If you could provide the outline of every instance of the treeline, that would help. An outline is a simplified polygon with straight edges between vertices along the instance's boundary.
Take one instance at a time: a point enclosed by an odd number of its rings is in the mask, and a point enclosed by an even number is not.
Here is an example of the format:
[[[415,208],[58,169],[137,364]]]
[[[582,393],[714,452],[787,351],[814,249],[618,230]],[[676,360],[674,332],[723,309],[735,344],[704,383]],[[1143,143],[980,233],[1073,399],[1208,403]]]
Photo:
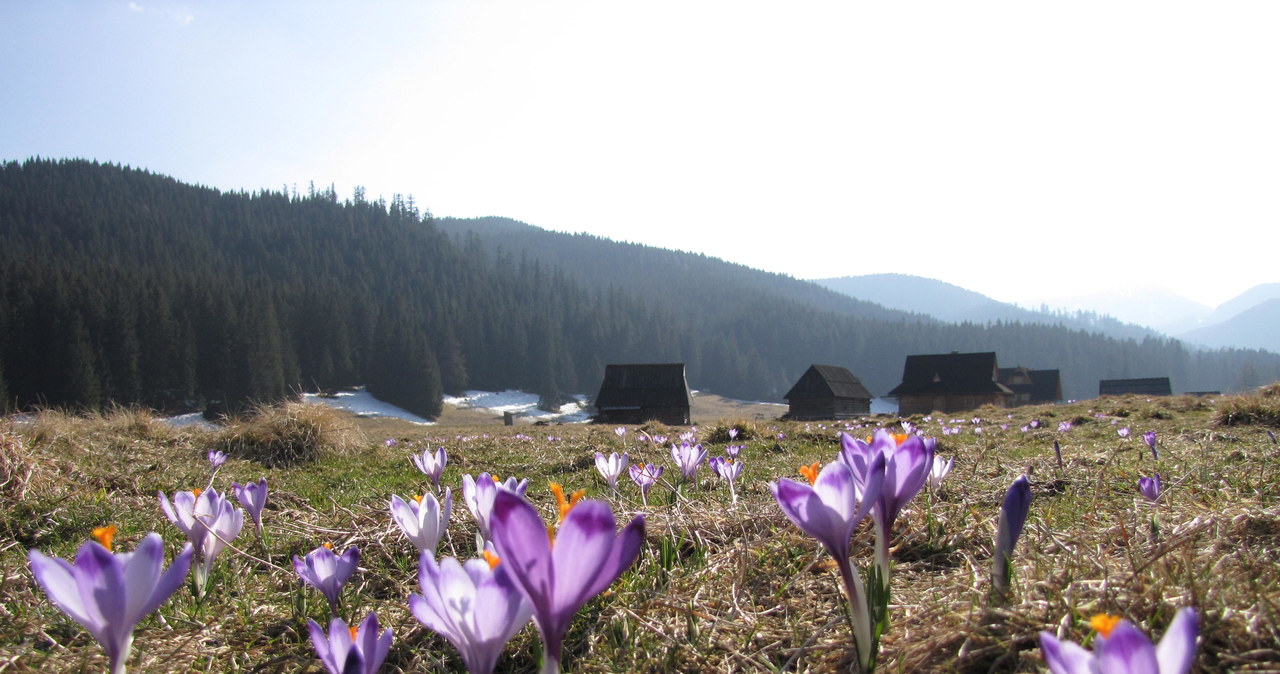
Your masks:
[[[588,287],[621,287],[653,301],[663,301],[697,327],[702,338],[680,358],[688,363],[691,386],[753,399],[778,400],[812,363],[847,366],[875,394],[883,394],[899,383],[907,354],[995,351],[1001,365],[1061,370],[1066,398],[1082,399],[1096,396],[1100,379],[1170,376],[1176,391],[1241,391],[1280,379],[1280,355],[1255,350],[1233,349],[1202,351],[1186,349],[1181,342],[1091,314],[1045,315],[1041,321],[1004,321],[953,324],[886,308],[784,275],[762,272],[706,256],[615,242],[591,235],[555,233],[502,217],[468,219],[440,218],[437,225],[458,241],[477,240],[494,254],[527,256],[561,270]],[[814,251],[815,273],[841,275],[856,269],[858,252]],[[913,273],[909,254],[903,254],[904,273]]]
[[[537,392],[552,404],[573,393],[595,394],[607,362],[686,362],[691,386],[738,398],[777,400],[812,362],[849,366],[877,394],[896,385],[906,354],[958,350],[996,350],[1002,364],[1061,368],[1069,389],[1077,379],[1096,390],[1096,378],[1171,375],[1176,388],[1235,390],[1280,379],[1280,357],[1242,350],[1190,354],[1174,341],[1137,343],[1036,326],[948,326],[851,300],[805,283],[700,256],[545,232],[507,221],[508,232],[443,230],[409,198],[366,200],[361,189],[344,201],[334,191],[227,193],[124,167],[77,160],[31,160],[0,165],[0,403],[21,409],[40,405],[94,408],[111,403],[146,405],[157,409],[234,411],[251,402],[278,399],[299,391],[363,384],[379,397],[428,417],[439,413],[442,393],[513,388]]]

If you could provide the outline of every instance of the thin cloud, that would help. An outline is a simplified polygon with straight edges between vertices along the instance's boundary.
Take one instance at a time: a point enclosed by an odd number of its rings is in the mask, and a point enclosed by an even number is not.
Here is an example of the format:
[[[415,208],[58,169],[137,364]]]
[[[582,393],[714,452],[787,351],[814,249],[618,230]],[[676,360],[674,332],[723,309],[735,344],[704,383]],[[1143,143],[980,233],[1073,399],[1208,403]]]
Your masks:
[[[144,11],[144,7],[134,2],[128,2],[127,8],[131,11],[140,12]]]
[[[173,11],[172,15],[175,21],[181,26],[186,26],[191,24],[195,20],[195,16],[184,11]]]

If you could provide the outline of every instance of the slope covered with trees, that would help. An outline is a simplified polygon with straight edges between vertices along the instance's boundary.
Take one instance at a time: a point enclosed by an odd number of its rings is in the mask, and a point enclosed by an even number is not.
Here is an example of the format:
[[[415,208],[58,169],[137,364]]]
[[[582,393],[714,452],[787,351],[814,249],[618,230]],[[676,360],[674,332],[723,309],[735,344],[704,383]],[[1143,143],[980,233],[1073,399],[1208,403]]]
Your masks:
[[[534,391],[553,401],[572,393],[594,393],[608,362],[686,362],[691,385],[733,397],[777,400],[812,362],[846,365],[877,394],[895,385],[906,354],[955,350],[996,350],[1002,364],[1062,368],[1070,396],[1081,397],[1101,378],[1171,375],[1178,390],[1234,390],[1280,379],[1280,358],[1258,351],[1187,352],[1174,340],[1123,342],[1054,327],[946,325],[845,298],[805,283],[700,256],[521,228],[535,240],[566,244],[525,244],[511,232],[445,233],[409,199],[366,201],[361,191],[343,201],[333,191],[226,193],[126,167],[76,160],[31,160],[0,165],[0,398],[6,406],[140,404],[164,410],[200,408],[235,409],[250,401],[276,399],[294,391],[365,383],[374,394],[428,417],[439,411],[441,392],[512,388]]]

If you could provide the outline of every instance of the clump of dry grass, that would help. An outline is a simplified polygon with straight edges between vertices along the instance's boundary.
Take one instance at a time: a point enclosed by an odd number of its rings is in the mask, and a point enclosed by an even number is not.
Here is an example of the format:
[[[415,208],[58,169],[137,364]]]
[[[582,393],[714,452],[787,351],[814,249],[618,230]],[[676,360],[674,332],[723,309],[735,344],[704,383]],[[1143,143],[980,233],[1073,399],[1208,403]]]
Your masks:
[[[255,408],[247,417],[231,420],[223,431],[218,434],[214,443],[216,447],[234,457],[255,461],[269,467],[277,467],[314,462],[326,454],[347,454],[366,443],[366,439],[341,412],[325,405],[296,402],[288,402],[280,405],[263,405]]]
[[[1220,426],[1259,425],[1280,428],[1280,383],[1274,383],[1260,389],[1255,394],[1226,397],[1220,402],[1213,417],[1213,422]]]
[[[14,430],[11,422],[4,422],[0,427],[0,498],[10,501],[19,501],[23,499],[36,469],[35,458],[27,448],[25,442]]]

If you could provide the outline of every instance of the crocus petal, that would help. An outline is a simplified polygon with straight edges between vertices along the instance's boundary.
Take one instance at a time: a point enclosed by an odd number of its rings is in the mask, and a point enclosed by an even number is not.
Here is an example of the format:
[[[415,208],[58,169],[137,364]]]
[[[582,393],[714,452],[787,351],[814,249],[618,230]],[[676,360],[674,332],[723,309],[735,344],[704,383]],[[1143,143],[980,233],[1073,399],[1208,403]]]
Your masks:
[[[494,519],[494,542],[507,572],[522,589],[535,608],[535,614],[540,608],[545,612],[550,606],[554,589],[553,570],[551,566],[551,546],[545,525],[532,505],[522,499],[510,497],[500,492],[495,500]]]
[[[1060,641],[1049,632],[1041,631],[1040,636],[1041,652],[1052,674],[1096,674],[1093,655],[1077,644],[1069,641]]]
[[[316,651],[318,656],[325,668],[331,672],[334,670],[334,661],[332,651],[328,637],[323,628],[315,620],[307,619],[308,629],[313,646]]]
[[[1098,669],[1103,672],[1132,673],[1159,673],[1160,670],[1154,647],[1146,635],[1126,620],[1121,620],[1106,638],[1105,642],[1097,648],[1096,658]]]
[[[596,501],[582,501],[571,510],[560,528],[552,554],[555,571],[555,604],[573,614],[588,600],[608,587],[638,556],[643,540],[643,518],[634,519],[620,535],[615,531],[616,521],[608,504]]]
[[[1178,612],[1156,649],[1156,653],[1160,674],[1185,674],[1190,668],[1196,654],[1196,642],[1199,634],[1198,617],[1194,609],[1187,606]]]
[[[370,613],[358,627],[355,648],[361,655],[364,674],[372,674],[378,670],[387,657],[393,638],[391,628],[379,633],[379,624],[375,613]]]
[[[33,548],[29,553],[29,561],[35,578],[54,606],[65,613],[96,636],[103,620],[95,605],[82,594],[76,576],[76,569],[72,564],[60,558],[47,556]],[[97,543],[89,542],[84,545],[97,545]]]

